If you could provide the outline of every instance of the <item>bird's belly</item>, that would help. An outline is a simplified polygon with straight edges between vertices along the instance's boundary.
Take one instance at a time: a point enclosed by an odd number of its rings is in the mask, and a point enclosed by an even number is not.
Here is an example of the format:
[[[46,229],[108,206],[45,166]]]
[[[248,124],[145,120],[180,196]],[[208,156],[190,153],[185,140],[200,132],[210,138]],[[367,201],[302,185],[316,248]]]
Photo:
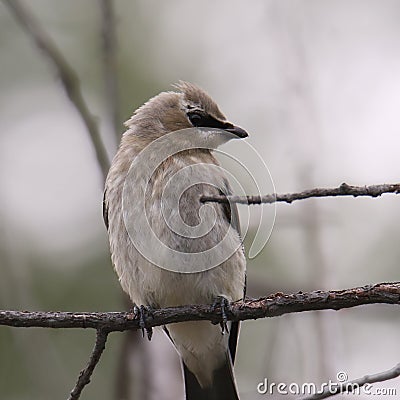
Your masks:
[[[137,282],[137,291],[140,295],[142,304],[158,307],[169,307],[193,304],[211,304],[217,296],[222,296],[226,298],[230,301],[235,301],[243,298],[243,291],[245,276],[244,266],[240,261],[241,254],[238,253],[233,255],[230,259],[221,265],[209,270],[197,273],[181,273],[165,270],[150,263],[140,263],[140,268],[144,269],[143,273],[138,275],[141,277]]]

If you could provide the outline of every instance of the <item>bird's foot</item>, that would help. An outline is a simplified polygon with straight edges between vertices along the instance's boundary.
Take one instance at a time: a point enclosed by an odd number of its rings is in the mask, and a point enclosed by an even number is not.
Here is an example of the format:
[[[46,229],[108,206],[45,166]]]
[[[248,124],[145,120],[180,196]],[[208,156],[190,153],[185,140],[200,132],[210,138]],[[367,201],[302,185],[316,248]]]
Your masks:
[[[149,315],[151,316],[153,315],[151,307],[142,305],[138,307],[135,303],[133,307],[129,314],[133,315],[133,319],[139,320],[139,326],[141,329],[143,337],[145,336],[145,332],[146,332],[148,340],[150,341],[152,337],[153,332],[152,327],[146,327],[146,320]]]
[[[212,305],[212,310],[215,311],[219,306],[221,310],[221,315],[222,321],[220,322],[221,330],[221,334],[225,334],[229,333],[229,331],[227,323],[228,322],[227,313],[230,309],[231,308],[229,300],[223,296],[217,296]]]

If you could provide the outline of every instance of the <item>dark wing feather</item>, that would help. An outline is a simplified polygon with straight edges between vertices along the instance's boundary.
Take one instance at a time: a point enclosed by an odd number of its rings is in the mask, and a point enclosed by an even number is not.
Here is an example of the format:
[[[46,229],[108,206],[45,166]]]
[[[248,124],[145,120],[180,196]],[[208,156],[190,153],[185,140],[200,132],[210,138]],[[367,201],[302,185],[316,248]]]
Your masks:
[[[109,226],[108,209],[108,205],[106,197],[107,190],[105,189],[104,191],[102,205],[103,214],[103,218],[105,225],[107,229],[107,231]]]
[[[222,203],[221,206],[228,221],[232,226],[238,233],[241,238],[240,223],[237,205],[234,203]],[[233,364],[235,360],[240,325],[240,321],[235,321],[231,323],[229,339],[229,350],[232,362]],[[224,180],[225,188],[225,192],[221,191],[220,192],[221,195],[231,195],[232,193],[228,180]],[[243,298],[245,297],[246,287],[246,281],[245,284]],[[242,250],[244,254],[244,249],[242,246]]]
[[[222,208],[226,217],[228,221],[232,226],[238,233],[241,239],[240,219],[239,218],[238,209],[236,203],[221,203]],[[219,194],[223,196],[227,196],[232,195],[232,191],[229,182],[224,178],[224,192],[220,189]],[[247,278],[247,274],[245,277],[245,285],[243,295],[243,299],[245,298],[246,292]],[[245,255],[244,246],[242,245],[243,254]]]

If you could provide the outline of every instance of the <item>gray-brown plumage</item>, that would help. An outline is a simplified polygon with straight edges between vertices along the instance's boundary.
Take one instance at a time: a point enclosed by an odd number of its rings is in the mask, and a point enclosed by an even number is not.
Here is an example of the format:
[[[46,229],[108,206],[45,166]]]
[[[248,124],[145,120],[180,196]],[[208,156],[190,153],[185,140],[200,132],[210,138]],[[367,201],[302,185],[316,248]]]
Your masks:
[[[112,260],[122,286],[135,304],[156,307],[211,303],[220,295],[232,302],[243,298],[245,282],[245,259],[240,237],[236,206],[209,203],[203,211],[199,199],[202,194],[211,195],[232,192],[223,170],[214,169],[219,165],[209,148],[196,148],[178,152],[166,158],[153,173],[146,188],[144,210],[136,210],[135,190],[130,196],[127,209],[123,209],[122,201],[125,179],[134,188],[141,184],[138,176],[129,172],[132,161],[147,147],[163,136],[182,129],[197,127],[199,138],[213,147],[227,140],[224,136],[215,141],[215,135],[210,133],[215,127],[229,133],[231,137],[246,137],[247,133],[242,129],[228,122],[216,104],[205,92],[195,85],[182,82],[176,86],[178,92],[163,92],[151,99],[137,110],[126,124],[128,129],[123,135],[119,149],[112,163],[106,182],[104,198],[104,218],[108,229]],[[238,323],[230,324],[230,335],[222,335],[220,327],[205,321],[174,324],[165,327],[183,362],[186,395],[188,400],[211,399],[238,399],[232,368],[237,343]],[[151,229],[166,247],[180,253],[200,253],[212,249],[227,251],[230,256],[214,268],[194,273],[181,273],[163,269],[163,265],[155,265],[137,250],[126,228],[126,220],[132,221],[139,213],[146,213]],[[168,197],[167,185],[171,178],[186,168],[199,168],[200,182],[196,182],[183,193],[176,205],[167,209],[168,218],[181,217],[182,225],[189,231],[213,216],[214,222],[212,229],[199,236],[189,237],[173,231],[162,210],[162,196],[167,193],[166,205],[172,197]],[[188,140],[184,130],[174,140]],[[190,173],[186,178],[190,184]]]

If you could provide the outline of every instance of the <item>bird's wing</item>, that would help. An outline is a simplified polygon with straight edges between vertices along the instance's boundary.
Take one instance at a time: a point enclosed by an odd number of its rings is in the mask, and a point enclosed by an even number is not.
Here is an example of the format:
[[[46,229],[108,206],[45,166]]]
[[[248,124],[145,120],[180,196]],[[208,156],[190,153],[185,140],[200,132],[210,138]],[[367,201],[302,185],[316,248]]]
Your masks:
[[[103,218],[105,225],[108,231],[109,222],[108,211],[107,193],[107,189],[104,190],[102,205],[103,217]]]
[[[225,215],[228,221],[232,226],[238,233],[241,238],[240,223],[237,205],[234,203],[223,203],[221,205],[223,209]],[[240,323],[239,321],[232,321],[230,329],[229,341],[228,345],[232,363],[234,363],[235,359],[239,333]],[[225,194],[221,190],[220,193],[222,195],[232,195],[232,190],[228,181],[224,178]],[[243,298],[245,297],[246,289],[246,278],[245,281],[245,285],[243,294]],[[242,245],[242,250],[244,254],[244,248]]]
[[[242,241],[241,233],[240,222],[238,210],[236,203],[221,203],[222,208],[226,217],[228,221],[237,232]],[[224,193],[221,189],[219,194],[223,196],[228,196],[233,194],[232,190],[229,183],[225,177],[224,181]],[[243,295],[243,300],[246,294],[246,290],[247,274],[245,277],[245,285]],[[245,253],[243,243],[241,249],[244,255]]]
[[[228,221],[232,226],[238,233],[240,237],[241,237],[239,216],[237,206],[235,203],[229,204],[231,203],[222,203],[221,205],[223,209],[225,215]],[[226,178],[225,180],[224,178],[224,191],[220,190],[220,195],[227,196],[232,195],[232,190],[229,183]]]

